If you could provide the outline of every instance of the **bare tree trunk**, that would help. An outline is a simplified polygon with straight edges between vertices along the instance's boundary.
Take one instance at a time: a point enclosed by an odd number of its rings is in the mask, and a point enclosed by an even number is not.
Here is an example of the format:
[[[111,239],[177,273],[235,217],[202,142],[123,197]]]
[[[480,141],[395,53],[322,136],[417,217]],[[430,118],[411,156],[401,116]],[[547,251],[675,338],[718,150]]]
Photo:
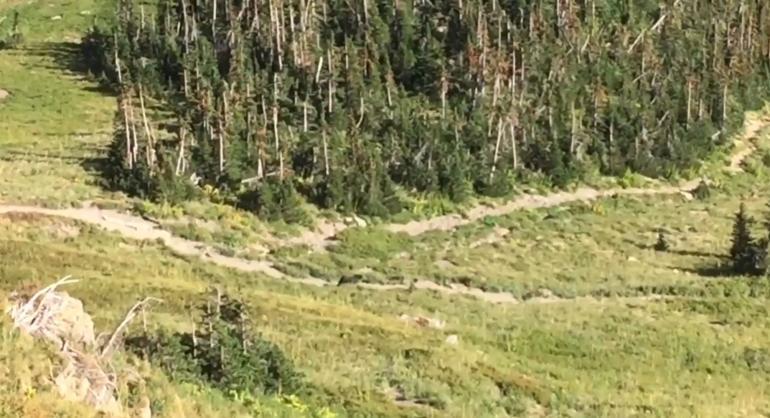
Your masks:
[[[183,16],[184,26],[184,43],[185,55],[186,57],[189,53],[190,30],[187,12],[187,5],[186,0],[181,0]],[[183,83],[184,93],[185,97],[189,97],[189,88],[188,71],[186,65],[184,65],[183,72]]]
[[[574,99],[570,106],[571,123],[570,138],[570,155],[574,155],[576,147],[576,127],[575,108],[575,104]]]
[[[123,115],[124,121],[124,126],[126,142],[126,162],[129,169],[133,169],[134,163],[131,140],[131,127],[129,123],[129,111],[126,98],[127,94],[123,82],[122,71],[118,54],[117,47],[114,52],[114,60],[121,92],[118,100],[120,109]],[[117,39],[117,35],[115,35],[115,39]]]
[[[502,118],[499,118],[497,126],[497,138],[493,158],[493,163],[491,168],[490,177],[490,182],[494,177],[495,172],[497,164],[499,158],[499,154],[500,146],[503,134],[503,122]]]
[[[330,173],[329,159],[328,152],[328,146],[326,132],[325,127],[322,131],[323,156],[324,158],[324,167],[325,175],[328,177]]]
[[[691,118],[692,98],[692,81],[688,79],[687,86],[688,88],[687,93],[687,97],[686,118],[687,124],[689,128],[689,126],[691,122]]]
[[[179,135],[180,139],[179,149],[176,167],[175,171],[175,175],[177,176],[181,175],[184,170],[185,146],[186,134],[186,130],[184,126],[180,126],[180,131]]]
[[[727,110],[728,88],[728,84],[726,81],[723,89],[722,112],[722,125],[723,130],[726,125],[727,121]]]
[[[147,142],[145,145],[146,156],[148,167],[153,170],[155,160],[154,155],[154,148],[155,142],[154,135],[149,124],[148,119],[146,115],[146,111],[143,94],[143,89],[141,84],[139,84],[138,89],[139,93],[140,105],[142,115],[142,119],[145,132],[147,136]]]
[[[134,168],[134,162],[132,150],[131,137],[131,126],[129,120],[129,111],[125,97],[125,93],[121,93],[119,100],[119,105],[123,114],[124,121],[124,125],[126,144],[126,162],[129,170]]]
[[[221,116],[217,121],[218,125],[218,130],[217,134],[218,140],[218,158],[219,172],[221,175],[224,171],[225,165],[225,146],[224,142],[225,130],[223,124]]]
[[[275,150],[278,156],[279,162],[279,177],[282,181],[284,174],[283,153],[280,146],[280,141],[278,125],[279,116],[278,99],[278,95],[277,76],[274,75],[274,81],[272,113],[273,131],[275,143]]]
[[[518,169],[518,158],[516,140],[516,131],[515,122],[512,120],[509,125],[510,129],[510,134],[512,153],[513,165],[513,169],[516,170]]]
[[[613,159],[612,155],[614,147],[614,120],[611,120],[610,124],[609,133],[609,147],[608,158],[610,170],[614,169],[613,168]]]
[[[212,39],[216,40],[216,28],[217,10],[217,6],[218,0],[213,0],[212,3],[212,18],[211,27]]]
[[[446,99],[448,87],[448,83],[447,79],[446,74],[442,74],[441,85],[441,92],[442,114],[442,119],[446,119],[446,111],[447,103]],[[390,92],[389,87],[387,91],[388,95],[388,101],[390,105]]]
[[[327,51],[328,59],[327,65],[329,74],[328,83],[328,109],[329,113],[333,113],[333,89],[334,91],[333,82],[334,74],[333,70],[332,59],[332,50],[330,47]]]

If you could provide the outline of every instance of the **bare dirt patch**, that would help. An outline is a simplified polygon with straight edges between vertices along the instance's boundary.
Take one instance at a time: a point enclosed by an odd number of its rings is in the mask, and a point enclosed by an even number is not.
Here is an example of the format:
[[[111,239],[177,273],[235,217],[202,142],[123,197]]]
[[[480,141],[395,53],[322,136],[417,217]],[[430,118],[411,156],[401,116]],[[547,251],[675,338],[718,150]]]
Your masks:
[[[78,236],[81,231],[81,227],[76,221],[60,218],[54,218],[37,213],[21,212],[0,213],[0,224],[6,223],[16,227],[21,226],[22,224],[35,226],[48,235],[55,238],[73,238]]]
[[[246,272],[259,272],[271,277],[318,287],[333,286],[330,282],[313,277],[292,278],[279,271],[270,260],[256,261],[219,254],[214,248],[201,242],[181,238],[164,229],[157,223],[134,215],[103,209],[90,205],[80,208],[52,209],[30,206],[0,205],[0,221],[4,218],[14,220],[37,220],[47,216],[60,217],[94,225],[132,239],[159,241],[175,253],[186,256],[197,257],[203,261]],[[536,195],[524,195],[514,200],[498,206],[479,206],[470,210],[466,217],[451,215],[403,224],[391,224],[385,228],[394,232],[403,232],[413,236],[432,230],[450,230],[490,216],[498,216],[524,209],[546,208],[579,201],[588,201],[606,197],[666,194],[672,195],[691,191],[701,183],[700,178],[676,185],[647,188],[623,188],[604,190],[585,188],[542,196]],[[418,280],[410,284],[385,284],[357,283],[359,287],[378,291],[423,289],[445,294],[470,296],[491,304],[519,304],[521,300],[509,292],[491,292],[459,284],[442,285],[428,280]],[[349,226],[362,226],[354,222],[350,224],[337,222],[323,221],[315,231],[310,231],[300,237],[283,241],[283,246],[301,243],[317,249],[323,249],[334,236]],[[770,118],[755,118],[749,120],[741,142],[751,142],[759,131],[770,123]],[[525,303],[550,303],[573,300],[584,301],[602,301],[593,297],[565,299],[544,292],[531,296]],[[499,241],[508,236],[508,230],[496,230],[476,245],[483,245]],[[750,153],[737,149],[731,158],[730,165],[740,166]],[[627,300],[652,300],[658,297],[634,297]],[[743,144],[750,150],[756,149],[754,144]]]

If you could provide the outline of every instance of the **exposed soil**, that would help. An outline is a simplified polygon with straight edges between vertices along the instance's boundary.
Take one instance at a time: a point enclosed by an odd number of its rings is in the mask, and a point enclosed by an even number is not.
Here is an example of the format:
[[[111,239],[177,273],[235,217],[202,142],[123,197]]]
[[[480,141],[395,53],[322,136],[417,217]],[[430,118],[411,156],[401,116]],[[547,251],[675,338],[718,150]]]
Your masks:
[[[80,208],[52,209],[30,206],[0,204],[0,215],[18,220],[33,218],[40,215],[61,217],[96,225],[108,231],[115,232],[131,239],[160,241],[171,250],[180,255],[199,258],[204,261],[241,271],[262,273],[270,277],[318,287],[330,286],[335,284],[318,278],[291,278],[282,273],[269,261],[257,261],[221,255],[212,247],[204,243],[181,238],[161,228],[156,222],[137,216],[107,209],[101,209],[90,204]],[[688,193],[701,182],[696,179],[674,186],[661,186],[649,188],[620,188],[605,190],[584,187],[570,192],[560,192],[547,195],[523,195],[507,203],[496,206],[479,206],[470,210],[465,217],[453,214],[404,224],[390,224],[386,228],[393,232],[402,232],[414,236],[430,231],[439,230],[446,231],[474,222],[489,216],[500,216],[519,210],[546,208],[581,201],[589,201],[612,196],[676,194]],[[459,284],[442,285],[428,280],[419,280],[411,284],[380,284],[358,283],[359,287],[378,291],[418,289],[429,290],[452,295],[466,295],[494,304],[516,304],[522,302],[509,292],[489,292]],[[323,248],[330,243],[334,236],[347,227],[344,223],[324,221],[314,231],[310,231],[300,237],[286,240],[280,244],[287,245],[305,244],[315,248]],[[756,118],[748,121],[742,143],[730,160],[729,170],[739,170],[743,162],[756,148],[751,142],[762,128],[768,125],[770,121],[764,118]],[[556,297],[535,297],[523,303],[551,303],[566,300]],[[506,235],[499,232],[488,240],[495,241]],[[656,297],[628,298],[635,300],[655,299]]]

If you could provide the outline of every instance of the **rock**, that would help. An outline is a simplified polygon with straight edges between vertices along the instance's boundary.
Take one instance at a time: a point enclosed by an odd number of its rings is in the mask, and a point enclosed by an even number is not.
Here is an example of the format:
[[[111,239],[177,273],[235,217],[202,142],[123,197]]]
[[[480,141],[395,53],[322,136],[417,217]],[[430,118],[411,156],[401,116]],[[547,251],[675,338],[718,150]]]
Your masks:
[[[685,201],[692,201],[694,198],[692,194],[688,192],[684,191],[680,191],[680,195],[682,196]]]
[[[555,297],[554,293],[549,289],[545,288],[540,288],[530,294],[533,297],[542,298],[546,299],[550,299]]]
[[[143,396],[137,409],[137,418],[152,418],[151,405],[149,399],[145,396]]]
[[[457,335],[453,334],[451,335],[450,335],[446,338],[445,342],[450,345],[457,346],[459,343],[459,338]]]
[[[417,326],[436,329],[441,329],[445,328],[445,321],[439,319],[426,317],[422,316],[411,316],[406,314],[402,314],[399,319],[405,322],[411,323]]]
[[[640,261],[636,258],[632,256],[629,256],[627,259],[627,261],[632,262],[637,262]]]
[[[79,15],[84,16],[88,16],[92,15],[92,12],[89,10],[84,10],[80,12],[79,11]]]
[[[343,221],[344,225],[357,227],[361,227],[362,228],[367,226],[367,222],[363,219],[355,215],[351,216],[350,216],[343,218]]]
[[[51,17],[50,20],[55,21],[61,20],[62,18],[62,16],[61,15],[58,15]]]
[[[434,261],[434,266],[438,267],[438,268],[443,270],[452,268],[456,265],[455,264],[445,259],[442,259]]]
[[[353,215],[352,219],[354,224],[359,227],[363,227],[362,228],[367,226],[367,222],[363,219],[355,215]]]
[[[65,344],[81,346],[93,346],[95,342],[95,337],[92,318],[84,311],[82,301],[71,297],[65,292],[46,292],[34,301],[23,304],[19,303],[11,312],[15,325],[35,337],[44,338],[61,347]]]
[[[3,89],[0,89],[0,100],[2,100],[6,99],[10,97],[10,93],[7,91]]]
[[[93,407],[98,411],[106,413],[110,416],[118,416],[122,408],[117,400],[114,389],[115,385],[113,379],[99,366],[96,358],[88,355],[79,355],[70,362],[54,380],[55,385],[60,395],[67,400],[85,403]]]
[[[11,301],[13,305],[7,312],[13,320],[13,325],[33,337],[55,343],[59,350],[59,356],[64,359],[66,365],[54,379],[54,384],[60,395],[66,399],[84,403],[110,416],[121,416],[121,404],[117,401],[115,374],[107,373],[101,363],[104,353],[96,345],[92,318],[84,311],[82,302],[57,289],[57,287],[76,282],[69,277],[64,277],[55,283],[37,292],[30,297],[14,294]]]

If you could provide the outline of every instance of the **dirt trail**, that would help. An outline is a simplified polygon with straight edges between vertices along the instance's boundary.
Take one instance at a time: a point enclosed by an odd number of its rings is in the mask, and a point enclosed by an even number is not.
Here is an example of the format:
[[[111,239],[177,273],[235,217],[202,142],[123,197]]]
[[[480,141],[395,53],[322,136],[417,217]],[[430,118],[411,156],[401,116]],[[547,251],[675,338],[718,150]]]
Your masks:
[[[178,237],[163,229],[155,222],[133,215],[91,206],[79,208],[53,209],[30,206],[0,204],[0,214],[15,213],[27,213],[61,217],[99,226],[104,229],[132,239],[160,241],[173,252],[184,256],[197,257],[204,261],[245,272],[258,272],[273,278],[319,287],[333,286],[334,284],[318,278],[292,278],[279,271],[271,261],[257,261],[221,255],[212,247],[204,243]],[[676,186],[599,190],[591,188],[581,188],[571,192],[560,192],[544,196],[534,195],[525,195],[499,206],[490,207],[480,206],[472,209],[465,217],[450,215],[404,224],[391,224],[386,227],[389,231],[406,233],[413,236],[435,230],[450,230],[473,222],[488,216],[501,216],[518,210],[544,208],[580,201],[588,201],[616,195],[648,195],[686,193],[698,186],[700,180],[692,180]],[[514,304],[522,302],[509,292],[490,292],[458,284],[442,285],[426,280],[419,280],[411,284],[357,284],[362,288],[380,291],[418,289],[429,290],[447,294],[470,296],[489,303],[498,304]],[[747,123],[744,134],[740,141],[743,145],[731,158],[728,170],[739,171],[743,162],[756,148],[751,142],[759,131],[770,123],[767,118],[752,118]],[[322,247],[347,225],[326,222],[319,231],[306,234],[305,241],[288,240],[283,244],[290,245],[302,242]],[[548,303],[572,299],[549,298],[533,298],[527,303]],[[653,297],[641,297],[648,300]]]
[[[503,216],[519,210],[524,210],[548,208],[581,201],[589,201],[612,196],[624,196],[667,195],[679,193],[688,193],[699,185],[700,179],[695,179],[680,184],[646,188],[617,188],[601,190],[585,187],[572,191],[559,192],[546,195],[525,194],[503,204],[494,206],[475,206],[463,216],[456,214],[443,215],[429,219],[412,221],[404,224],[389,224],[385,226],[386,230],[397,233],[405,233],[411,236],[416,236],[431,231],[449,231],[475,222],[489,216]],[[742,172],[742,163],[757,149],[753,142],[760,131],[770,125],[770,118],[766,115],[752,115],[747,116],[743,134],[735,140],[735,150],[726,169],[731,172]],[[316,231],[307,232],[304,237],[316,247],[325,247],[329,245],[335,234],[344,229],[345,225],[335,225],[331,227],[327,226]]]
[[[755,140],[760,131],[767,127],[770,122],[767,115],[760,115],[747,118],[744,128],[744,133],[734,141],[735,151],[731,157],[729,166],[726,168],[730,172],[735,173],[743,171],[742,166],[743,162],[756,150]]]
[[[286,280],[291,282],[318,287],[336,286],[335,283],[312,277],[302,278],[289,277],[275,268],[271,261],[255,261],[218,254],[214,248],[202,243],[174,236],[169,232],[162,229],[155,223],[140,217],[90,206],[82,208],[50,209],[31,206],[11,205],[0,205],[0,215],[14,213],[36,214],[70,219],[98,226],[108,231],[114,232],[131,239],[142,240],[159,240],[172,251],[183,256],[197,257],[204,261],[240,271],[261,273],[273,278]],[[393,291],[415,289],[433,291],[446,294],[470,296],[491,304],[548,303],[574,300],[558,298],[533,298],[523,302],[508,292],[489,292],[459,284],[450,284],[446,286],[427,280],[418,280],[410,284],[384,284],[362,283],[355,285],[360,288],[378,291]]]
[[[138,240],[160,240],[164,245],[177,254],[185,256],[197,256],[205,261],[247,272],[260,272],[279,279],[284,275],[274,268],[271,263],[262,261],[254,261],[238,258],[224,256],[218,253],[214,248],[202,243],[181,238],[173,235],[168,231],[162,229],[155,223],[140,217],[111,210],[106,210],[91,206],[81,208],[51,209],[30,206],[8,205],[0,205],[0,214],[13,213],[29,213],[61,217],[99,226],[105,230],[118,233],[125,237]]]

